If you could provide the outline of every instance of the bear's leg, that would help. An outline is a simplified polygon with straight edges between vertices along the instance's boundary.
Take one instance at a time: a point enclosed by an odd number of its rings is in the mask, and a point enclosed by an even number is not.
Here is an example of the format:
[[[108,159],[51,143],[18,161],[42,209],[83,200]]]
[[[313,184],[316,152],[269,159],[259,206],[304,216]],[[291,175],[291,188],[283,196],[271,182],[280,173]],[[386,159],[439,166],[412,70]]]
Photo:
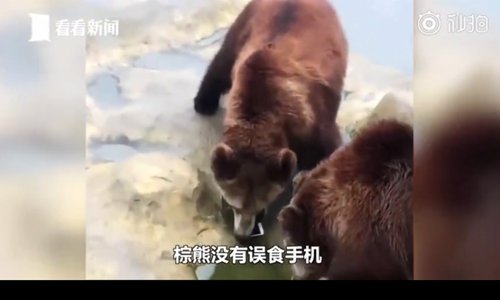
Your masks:
[[[336,124],[331,125],[327,125],[319,130],[315,136],[308,141],[307,146],[302,146],[300,150],[301,154],[298,163],[298,171],[309,171],[313,169],[322,161],[330,157],[330,156],[342,143],[340,132]]]
[[[334,122],[332,126],[330,131],[327,131],[323,132],[322,136],[322,140],[323,150],[324,156],[328,157],[338,148],[342,145],[342,137],[339,129],[337,124]]]
[[[194,103],[194,107],[197,112],[204,115],[211,115],[215,114],[218,108],[221,95],[227,92],[231,87],[231,75],[233,67],[240,51],[250,37],[249,21],[253,12],[253,8],[257,2],[251,1],[238,16],[228,31],[221,47],[210,64],[200,86],[198,93],[195,98]]]
[[[218,108],[221,95],[228,91],[231,86],[231,72],[234,62],[232,55],[223,47],[216,55],[210,64],[201,84],[200,88],[194,100],[194,107],[196,112],[203,115],[211,115],[215,114]]]

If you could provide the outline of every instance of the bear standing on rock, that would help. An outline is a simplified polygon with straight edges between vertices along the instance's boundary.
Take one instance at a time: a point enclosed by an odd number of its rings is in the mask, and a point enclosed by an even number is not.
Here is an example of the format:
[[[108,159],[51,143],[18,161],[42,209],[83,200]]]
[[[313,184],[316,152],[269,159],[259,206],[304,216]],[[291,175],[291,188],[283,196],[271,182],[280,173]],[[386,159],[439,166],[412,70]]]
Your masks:
[[[294,171],[312,169],[318,162],[327,157],[339,146],[341,139],[335,121],[341,97],[347,62],[347,43],[335,10],[326,0],[254,0],[247,5],[230,28],[220,49],[209,66],[194,101],[195,110],[202,115],[212,115],[216,113],[221,95],[229,91],[222,141],[213,150],[211,159],[214,176],[227,203],[233,208],[235,219],[235,235],[242,238],[248,238],[255,224],[255,216],[268,207],[284,190]]]
[[[323,261],[319,264],[310,264],[300,261],[293,266],[294,276],[298,279],[313,279],[350,280],[386,279],[397,280],[412,279],[413,273],[412,194],[413,154],[413,131],[411,126],[392,120],[383,120],[368,126],[349,144],[335,151],[330,158],[322,162],[314,170],[300,174],[294,180],[294,195],[290,204],[283,209],[278,216],[287,246],[318,246]]]

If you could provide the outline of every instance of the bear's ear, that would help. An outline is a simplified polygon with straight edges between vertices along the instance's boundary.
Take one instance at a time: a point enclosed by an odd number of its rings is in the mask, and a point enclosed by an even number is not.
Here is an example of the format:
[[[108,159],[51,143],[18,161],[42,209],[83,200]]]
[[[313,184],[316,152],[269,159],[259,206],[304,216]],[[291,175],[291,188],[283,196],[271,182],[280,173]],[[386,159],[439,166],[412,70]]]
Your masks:
[[[297,164],[297,159],[295,153],[288,149],[282,149],[278,154],[276,159],[276,163],[273,164],[273,167],[269,174],[271,179],[278,182],[287,182],[295,171]]]
[[[211,161],[211,167],[215,177],[218,180],[224,181],[228,181],[236,178],[239,170],[239,164],[232,148],[225,143],[221,143],[216,146],[212,152]]]

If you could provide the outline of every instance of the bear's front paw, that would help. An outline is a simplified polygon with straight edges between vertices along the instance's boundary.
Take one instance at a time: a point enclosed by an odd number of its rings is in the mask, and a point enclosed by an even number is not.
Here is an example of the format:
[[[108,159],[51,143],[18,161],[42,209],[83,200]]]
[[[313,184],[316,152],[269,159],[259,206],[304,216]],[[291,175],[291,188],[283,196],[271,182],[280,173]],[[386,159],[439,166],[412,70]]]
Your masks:
[[[202,115],[208,116],[212,116],[213,115],[217,112],[218,108],[218,99],[214,101],[214,100],[201,99],[200,97],[196,97],[194,101],[194,108],[196,112]]]

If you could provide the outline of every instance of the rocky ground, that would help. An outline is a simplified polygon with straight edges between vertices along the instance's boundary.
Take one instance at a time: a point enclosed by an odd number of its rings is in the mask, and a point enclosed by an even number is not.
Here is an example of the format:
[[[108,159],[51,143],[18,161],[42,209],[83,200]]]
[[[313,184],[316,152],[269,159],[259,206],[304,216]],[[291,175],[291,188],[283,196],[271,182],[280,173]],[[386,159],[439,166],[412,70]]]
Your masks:
[[[203,118],[195,114],[192,108],[192,100],[208,62],[218,48],[227,27],[246,2],[219,0],[207,5],[202,1],[178,1],[148,2],[102,12],[107,15],[112,14],[121,20],[121,34],[118,39],[88,40],[87,77],[87,274],[88,278],[128,278],[193,279],[197,277],[196,266],[174,264],[171,252],[175,245],[217,244],[234,244],[233,240],[219,215],[220,202],[208,169],[208,153],[220,135],[222,111],[214,118]],[[337,120],[348,140],[361,127],[379,118],[397,118],[413,124],[413,99],[411,79],[392,69],[376,65],[359,55],[351,53],[345,95]],[[211,274],[202,274],[197,276],[206,278]]]

